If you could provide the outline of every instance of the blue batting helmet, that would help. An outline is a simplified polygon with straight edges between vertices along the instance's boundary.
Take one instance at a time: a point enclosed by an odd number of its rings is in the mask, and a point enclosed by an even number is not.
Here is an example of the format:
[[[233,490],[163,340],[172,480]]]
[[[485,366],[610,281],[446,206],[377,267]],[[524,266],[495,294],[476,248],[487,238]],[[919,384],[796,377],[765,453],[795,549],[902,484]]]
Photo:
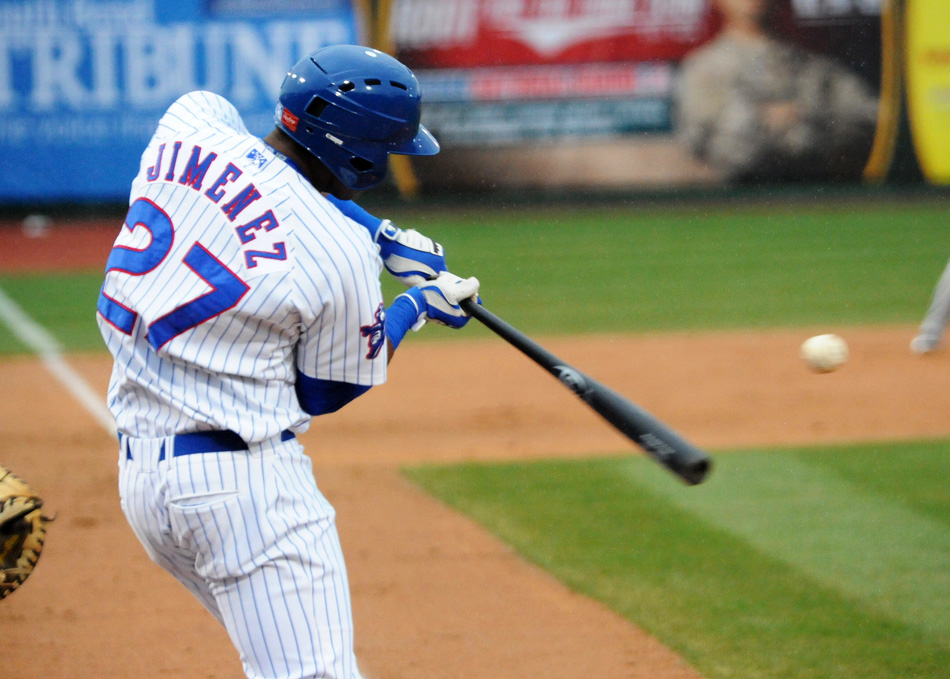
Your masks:
[[[409,69],[393,57],[372,48],[354,45],[336,45],[322,48],[301,59],[286,76],[282,84],[275,113],[275,125],[317,157],[345,186],[355,190],[367,189],[380,183],[386,175],[388,154],[431,155],[438,153],[439,144],[427,129],[420,124],[421,94],[417,79]]]

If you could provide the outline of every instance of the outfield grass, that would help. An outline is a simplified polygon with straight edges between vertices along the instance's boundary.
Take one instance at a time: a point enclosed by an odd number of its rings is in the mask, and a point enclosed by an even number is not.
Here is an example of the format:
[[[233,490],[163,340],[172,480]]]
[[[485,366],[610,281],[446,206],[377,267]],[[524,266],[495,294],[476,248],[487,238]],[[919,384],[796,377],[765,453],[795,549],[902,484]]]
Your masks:
[[[768,208],[704,207],[644,211],[637,208],[482,212],[431,216],[418,227],[447,245],[450,268],[460,274],[480,277],[485,305],[529,332],[549,334],[820,325],[877,324],[916,322],[924,315],[934,285],[950,254],[946,234],[950,205],[899,205],[801,207],[780,205]]]
[[[0,289],[27,313],[29,317],[49,331],[66,349],[74,351],[106,350],[99,331],[96,321],[96,304],[102,281],[102,272],[98,271],[85,274],[25,274],[0,276]],[[0,355],[25,352],[29,349],[12,334],[6,324],[0,322]]]
[[[918,322],[926,309],[934,285],[950,253],[945,234],[950,208],[931,204],[864,207],[695,208],[642,210],[637,208],[472,210],[430,213],[424,210],[393,215],[406,227],[416,227],[446,245],[449,267],[461,275],[480,277],[484,305],[531,334],[558,334],[848,325]],[[71,349],[101,349],[95,322],[95,304],[101,279],[101,269],[82,275],[0,275],[0,286]],[[23,348],[0,326],[0,353],[21,352]],[[388,299],[399,291],[399,285],[383,277]],[[474,323],[464,332],[471,337],[488,334]],[[457,336],[449,333],[423,333],[420,338],[441,339]]]
[[[739,452],[717,455],[717,468],[707,484],[688,489],[643,457],[411,468],[406,473],[424,489],[471,516],[574,589],[595,598],[657,636],[710,678],[840,679],[917,679],[945,677],[950,661],[950,496],[945,489],[950,473],[950,450],[945,442],[928,443]]]

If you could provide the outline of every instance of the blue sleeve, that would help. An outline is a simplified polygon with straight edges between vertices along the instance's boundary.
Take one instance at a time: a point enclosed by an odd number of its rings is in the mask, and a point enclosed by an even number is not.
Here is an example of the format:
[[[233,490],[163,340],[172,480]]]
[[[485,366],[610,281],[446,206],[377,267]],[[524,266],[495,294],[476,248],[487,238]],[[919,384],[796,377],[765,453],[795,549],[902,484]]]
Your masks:
[[[297,396],[303,410],[311,415],[316,416],[335,412],[356,398],[369,390],[370,386],[352,384],[309,377],[298,371],[295,386]]]
[[[354,202],[349,200],[345,201],[330,195],[327,197],[343,214],[366,228],[374,239],[381,223],[383,220],[372,215]]]

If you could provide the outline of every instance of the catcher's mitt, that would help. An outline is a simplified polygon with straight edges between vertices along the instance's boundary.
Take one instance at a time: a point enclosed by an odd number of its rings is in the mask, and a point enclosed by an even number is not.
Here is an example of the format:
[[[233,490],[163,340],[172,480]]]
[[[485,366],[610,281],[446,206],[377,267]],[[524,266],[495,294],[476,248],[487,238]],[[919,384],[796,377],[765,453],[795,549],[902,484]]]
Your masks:
[[[27,484],[0,464],[0,600],[17,590],[34,570],[43,548],[46,534],[46,523],[51,520],[41,514],[42,500],[36,496]]]

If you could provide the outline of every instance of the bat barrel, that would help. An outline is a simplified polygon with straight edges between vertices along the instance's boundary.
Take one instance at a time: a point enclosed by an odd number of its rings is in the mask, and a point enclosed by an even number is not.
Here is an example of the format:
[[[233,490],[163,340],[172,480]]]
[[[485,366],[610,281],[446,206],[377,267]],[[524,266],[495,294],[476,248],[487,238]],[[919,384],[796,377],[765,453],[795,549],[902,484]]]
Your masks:
[[[689,485],[696,485],[704,481],[711,469],[711,460],[708,454],[685,439],[652,415],[604,385],[588,378],[588,396],[579,394],[591,407],[622,433],[638,445],[654,460],[674,473]]]
[[[711,460],[707,453],[690,443],[655,417],[619,394],[566,363],[520,331],[472,300],[464,300],[459,304],[463,310],[521,351],[554,376],[612,425],[644,450],[649,456],[690,485],[700,484],[711,470]]]

